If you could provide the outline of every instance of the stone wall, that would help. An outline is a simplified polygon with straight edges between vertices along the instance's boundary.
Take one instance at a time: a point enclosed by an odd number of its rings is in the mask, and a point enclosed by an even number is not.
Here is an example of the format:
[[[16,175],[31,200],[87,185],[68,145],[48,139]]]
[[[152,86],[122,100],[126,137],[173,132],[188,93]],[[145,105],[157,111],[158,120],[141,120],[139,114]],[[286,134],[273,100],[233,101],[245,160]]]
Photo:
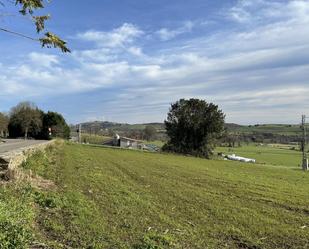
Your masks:
[[[12,180],[20,178],[20,177],[21,172],[17,169],[23,162],[27,160],[27,158],[37,151],[43,151],[47,146],[52,145],[55,141],[53,140],[51,141],[47,141],[40,144],[33,145],[2,154],[0,156],[0,174],[3,180]]]

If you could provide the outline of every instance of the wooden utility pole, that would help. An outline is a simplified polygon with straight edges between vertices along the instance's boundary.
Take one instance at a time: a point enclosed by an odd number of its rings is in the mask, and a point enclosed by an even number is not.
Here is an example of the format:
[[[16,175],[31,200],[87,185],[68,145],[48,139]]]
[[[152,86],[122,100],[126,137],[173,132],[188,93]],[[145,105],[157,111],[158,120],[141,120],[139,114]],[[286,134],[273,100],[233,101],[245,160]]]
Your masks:
[[[302,132],[302,167],[304,171],[308,171],[309,170],[308,159],[306,149],[307,140],[306,137],[307,136],[306,131],[306,116],[304,115],[302,115],[302,126],[301,124]]]
[[[80,144],[82,141],[82,132],[81,128],[82,130],[82,126],[83,125],[79,124],[78,133],[78,139]]]

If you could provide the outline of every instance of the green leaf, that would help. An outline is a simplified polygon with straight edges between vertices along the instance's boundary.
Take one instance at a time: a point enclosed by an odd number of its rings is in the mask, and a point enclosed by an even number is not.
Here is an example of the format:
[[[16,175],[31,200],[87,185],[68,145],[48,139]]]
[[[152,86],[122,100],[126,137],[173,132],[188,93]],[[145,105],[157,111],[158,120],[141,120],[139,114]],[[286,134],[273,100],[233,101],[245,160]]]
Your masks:
[[[47,32],[45,35],[45,37],[39,39],[40,43],[41,41],[42,47],[52,48],[50,47],[59,48],[60,48],[62,52],[66,53],[70,53],[71,52],[69,48],[66,46],[66,42],[62,40],[57,36],[54,34],[50,32]]]
[[[45,21],[46,21],[51,18],[50,17],[49,15],[44,15],[46,16],[34,16],[33,19],[34,19],[37,31],[37,33],[41,32],[42,31],[45,29]]]
[[[33,14],[33,10],[37,9],[44,8],[43,1],[44,0],[16,0],[15,4],[17,5],[21,5],[22,7],[22,9],[20,11],[21,14],[26,15],[28,12],[31,16]]]

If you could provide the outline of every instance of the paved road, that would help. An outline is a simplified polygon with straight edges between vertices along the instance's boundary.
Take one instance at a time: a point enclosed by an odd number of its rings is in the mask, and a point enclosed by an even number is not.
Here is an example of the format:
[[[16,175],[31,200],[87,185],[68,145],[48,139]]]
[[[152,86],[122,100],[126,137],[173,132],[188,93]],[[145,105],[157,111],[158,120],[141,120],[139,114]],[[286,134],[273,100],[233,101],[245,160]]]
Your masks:
[[[48,141],[40,140],[33,140],[15,139],[3,139],[4,143],[1,143],[0,141],[0,154],[1,154],[23,148],[38,144],[44,143]]]

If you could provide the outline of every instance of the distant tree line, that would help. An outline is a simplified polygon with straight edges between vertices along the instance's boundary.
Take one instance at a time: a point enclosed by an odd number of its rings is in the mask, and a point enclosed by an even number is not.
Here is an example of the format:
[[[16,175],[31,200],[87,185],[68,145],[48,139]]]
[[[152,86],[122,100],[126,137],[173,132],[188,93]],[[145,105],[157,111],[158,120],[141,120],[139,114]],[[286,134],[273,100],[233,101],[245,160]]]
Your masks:
[[[0,136],[8,136],[12,138],[18,138],[22,137],[26,138],[45,139],[49,139],[57,137],[66,139],[70,137],[70,129],[62,115],[56,112],[49,111],[46,113],[38,108],[34,103],[28,102],[20,102],[17,106],[13,107],[8,115],[0,113]]]
[[[235,147],[239,147],[243,144],[256,143],[266,143],[264,144],[272,143],[289,144],[293,143],[296,144],[300,144],[301,139],[299,135],[288,135],[278,134],[267,132],[256,132],[256,131],[249,133],[239,133],[229,132],[227,131],[226,133],[219,141],[220,146]]]

